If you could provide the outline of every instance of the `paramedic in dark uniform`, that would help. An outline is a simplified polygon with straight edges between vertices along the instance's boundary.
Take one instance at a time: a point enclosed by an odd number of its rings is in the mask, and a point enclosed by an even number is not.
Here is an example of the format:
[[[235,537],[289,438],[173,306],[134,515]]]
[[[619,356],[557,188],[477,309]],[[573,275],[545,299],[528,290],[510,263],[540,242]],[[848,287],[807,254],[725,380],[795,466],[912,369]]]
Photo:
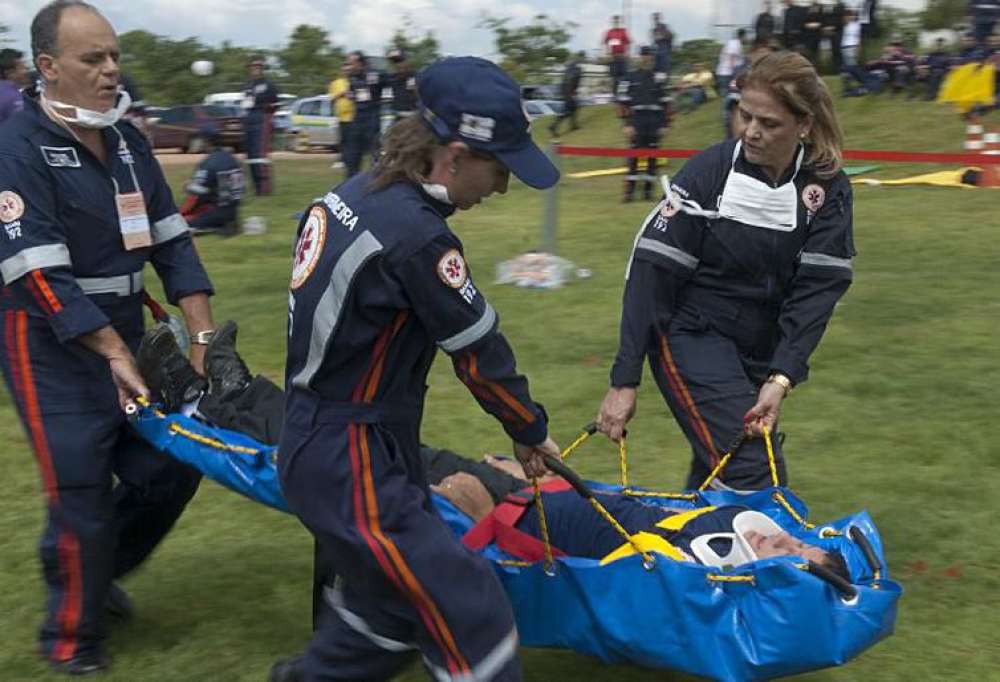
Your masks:
[[[546,188],[556,183],[559,173],[532,142],[517,83],[492,62],[472,57],[442,59],[418,73],[419,114],[394,124],[386,134],[383,157],[374,170],[346,181],[311,207],[299,227],[291,282],[286,377],[287,399],[278,466],[288,505],[315,537],[338,579],[325,593],[324,611],[305,657],[275,664],[271,680],[387,680],[419,653],[437,680],[521,680],[513,616],[506,595],[487,561],[464,550],[433,510],[420,458],[419,433],[427,373],[439,347],[451,356],[456,374],[485,410],[499,420],[530,475],[545,473],[540,455],[559,453],[548,433],[545,413],[529,394],[527,380],[518,374],[512,349],[498,328],[498,315],[472,282],[461,243],[445,222],[456,210],[472,208],[494,192],[505,193],[511,171],[531,187]]]
[[[852,197],[848,180],[842,170],[842,134],[828,90],[806,59],[795,52],[765,54],[747,73],[737,114],[744,124],[742,137],[712,147],[690,159],[672,183],[671,196],[651,212],[636,239],[626,277],[619,350],[611,373],[611,386],[598,413],[599,428],[617,441],[634,411],[643,358],[647,356],[656,382],[694,451],[688,488],[700,485],[741,432],[751,435],[725,467],[721,485],[740,490],[760,489],[772,484],[761,427],[776,431],[782,399],[808,376],[808,359],[818,344],[837,303],[851,283],[854,251],[852,232]],[[773,440],[781,484],[786,478],[779,438]]]
[[[654,49],[644,45],[640,50],[640,59],[638,68],[627,75],[619,84],[618,101],[622,108],[625,125],[623,129],[632,149],[646,148],[653,149],[658,147],[667,119],[669,97],[666,91],[666,73],[653,71]],[[643,198],[652,199],[654,183],[656,179],[656,157],[649,157],[646,171],[640,175],[638,170],[639,159],[631,156],[628,161],[628,172],[626,176],[623,203],[632,201],[637,181],[644,180]]]
[[[213,291],[150,146],[141,132],[119,118],[131,102],[119,89],[118,44],[114,30],[94,8],[81,2],[58,2],[42,8],[31,23],[32,50],[44,89],[26,94],[25,109],[0,128],[0,272],[4,287],[0,296],[0,365],[37,459],[49,514],[39,545],[47,590],[47,615],[40,631],[40,651],[61,673],[84,674],[104,669],[105,609],[125,596],[112,582],[138,566],[166,534],[198,488],[199,474],[141,441],[128,425],[122,408],[135,396],[148,393],[132,358],[143,333],[143,268],[150,261],[163,283],[168,301],[179,306],[197,343],[206,343],[213,327],[208,295]],[[204,345],[196,345],[191,357],[196,368],[203,371]]]
[[[219,145],[221,133],[215,124],[209,123],[200,127],[199,134],[205,141],[207,155],[197,166],[191,180],[185,186],[186,198],[180,209],[182,215],[189,226],[197,232],[216,232],[233,235],[237,231],[239,206],[245,189],[245,181],[242,166],[233,154]]]
[[[350,70],[349,80],[351,96],[355,106],[355,116],[352,126],[352,143],[349,149],[344,150],[344,162],[350,176],[360,172],[366,154],[371,154],[373,162],[377,157],[381,121],[382,93],[385,82],[383,75],[377,71],[368,68],[368,59],[359,50],[349,53],[347,60]]]
[[[416,75],[413,71],[405,53],[401,50],[393,48],[388,54],[388,58],[394,67],[394,71],[388,78],[388,83],[392,94],[391,105],[394,121],[397,121],[416,112],[417,106],[416,81]]]
[[[256,196],[269,195],[273,192],[273,171],[272,162],[269,158],[272,132],[272,117],[277,105],[278,95],[276,86],[264,76],[265,63],[263,57],[254,57],[249,64],[250,79],[244,88],[243,106],[246,111],[244,118],[245,149]]]

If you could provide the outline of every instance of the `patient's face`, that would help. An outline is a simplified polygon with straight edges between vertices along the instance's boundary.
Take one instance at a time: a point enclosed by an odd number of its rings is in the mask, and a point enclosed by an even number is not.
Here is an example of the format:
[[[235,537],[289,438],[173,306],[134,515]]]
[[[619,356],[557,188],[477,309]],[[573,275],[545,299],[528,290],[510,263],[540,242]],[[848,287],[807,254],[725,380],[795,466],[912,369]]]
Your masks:
[[[763,535],[754,531],[747,531],[744,536],[759,559],[763,559],[782,556],[799,556],[806,560],[818,563],[825,563],[827,553],[818,547],[805,543],[786,532],[768,536]]]

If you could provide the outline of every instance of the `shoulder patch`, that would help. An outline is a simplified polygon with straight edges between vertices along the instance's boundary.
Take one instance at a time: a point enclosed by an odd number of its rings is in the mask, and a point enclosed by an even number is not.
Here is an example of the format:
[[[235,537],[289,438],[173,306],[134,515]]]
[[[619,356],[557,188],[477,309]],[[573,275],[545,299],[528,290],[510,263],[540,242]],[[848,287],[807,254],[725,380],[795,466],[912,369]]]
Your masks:
[[[53,167],[58,167],[79,168],[81,165],[77,151],[74,147],[60,147],[40,146],[39,148],[47,164]]]
[[[290,284],[291,289],[297,289],[310,277],[320,258],[325,241],[327,228],[327,218],[324,209],[315,205],[310,211],[295,247],[292,276]]]
[[[826,193],[822,186],[815,183],[806,185],[802,192],[802,200],[807,209],[813,213],[817,212],[825,203]]]
[[[7,223],[12,223],[17,220],[24,214],[25,204],[20,195],[13,191],[7,190],[0,193],[0,222]]]
[[[441,280],[450,287],[458,289],[464,285],[468,277],[468,273],[466,264],[460,252],[456,249],[451,249],[442,256],[437,265],[437,273]]]

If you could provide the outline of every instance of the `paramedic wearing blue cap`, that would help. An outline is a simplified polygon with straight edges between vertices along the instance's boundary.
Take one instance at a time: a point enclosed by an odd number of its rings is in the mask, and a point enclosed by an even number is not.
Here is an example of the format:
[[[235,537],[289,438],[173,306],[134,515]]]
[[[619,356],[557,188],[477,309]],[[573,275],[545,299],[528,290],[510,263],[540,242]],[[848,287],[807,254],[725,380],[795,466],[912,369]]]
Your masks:
[[[742,137],[712,147],[691,159],[673,181],[669,197],[651,212],[635,241],[625,287],[619,349],[611,374],[611,386],[598,413],[599,428],[617,441],[634,411],[644,356],[648,358],[655,380],[694,451],[688,487],[698,487],[743,429],[753,435],[776,430],[781,403],[792,388],[807,379],[809,357],[817,346],[838,301],[853,280],[852,194],[842,169],[842,133],[826,86],[806,59],[793,52],[765,54],[748,71],[738,112],[743,128]],[[771,485],[768,458],[761,438],[746,441],[723,470],[721,484],[736,489],[759,489]],[[774,439],[780,482],[786,479],[779,439]]]
[[[45,89],[26,95],[24,109],[0,128],[0,273],[4,287],[0,296],[0,364],[39,465],[48,514],[39,547],[47,590],[46,617],[40,631],[40,651],[58,671],[73,674],[95,673],[107,665],[101,646],[106,633],[105,608],[128,612],[126,597],[111,581],[135,569],[164,537],[196,491],[199,474],[146,444],[128,426],[122,408],[134,396],[149,393],[132,359],[143,332],[143,266],[150,261],[162,281],[168,300],[182,308],[190,331],[204,344],[213,326],[207,295],[213,290],[145,136],[119,118],[129,105],[128,95],[119,92],[118,45],[114,30],[94,8],[81,2],[57,2],[42,8],[31,23],[32,52]],[[196,367],[202,367],[204,345],[191,355]]]
[[[420,457],[419,433],[427,374],[439,347],[451,357],[456,373],[485,411],[499,420],[530,475],[544,472],[540,456],[559,452],[548,435],[546,414],[529,393],[527,380],[517,372],[513,351],[499,330],[498,314],[474,285],[461,243],[445,222],[456,210],[470,209],[495,192],[505,193],[511,171],[532,188],[546,188],[558,181],[558,172],[531,139],[518,84],[493,63],[470,56],[441,60],[417,74],[420,113],[395,123],[385,134],[383,156],[373,171],[349,179],[311,207],[299,227],[291,281],[285,415],[278,466],[288,504],[315,537],[338,579],[326,592],[325,609],[304,659],[275,664],[271,680],[380,680],[390,678],[419,653],[437,680],[520,680],[513,614],[499,582],[486,560],[465,551],[433,510]]]
[[[218,146],[220,132],[216,124],[208,123],[199,128],[199,135],[205,142],[207,155],[197,166],[191,180],[184,186],[187,197],[181,208],[181,212],[188,225],[197,232],[216,232],[229,235],[237,231],[238,213],[245,187],[245,182],[242,166],[235,156],[226,149]]]
[[[670,99],[666,91],[666,73],[653,71],[654,50],[648,46],[640,48],[640,60],[638,68],[630,72],[619,83],[618,101],[622,105],[625,134],[632,148],[657,148],[667,122],[668,108]],[[638,171],[639,158],[630,157],[628,161],[628,172],[626,176],[623,202],[631,202],[638,181],[642,180],[644,185],[643,196],[647,200],[652,198],[653,184],[656,179],[656,157],[648,157],[646,171],[640,175]]]
[[[270,195],[273,190],[273,170],[270,152],[273,114],[277,106],[278,94],[276,86],[264,76],[265,60],[260,56],[253,58],[248,65],[250,78],[244,88],[244,96],[243,105],[246,111],[244,118],[245,141],[247,158],[256,196]]]

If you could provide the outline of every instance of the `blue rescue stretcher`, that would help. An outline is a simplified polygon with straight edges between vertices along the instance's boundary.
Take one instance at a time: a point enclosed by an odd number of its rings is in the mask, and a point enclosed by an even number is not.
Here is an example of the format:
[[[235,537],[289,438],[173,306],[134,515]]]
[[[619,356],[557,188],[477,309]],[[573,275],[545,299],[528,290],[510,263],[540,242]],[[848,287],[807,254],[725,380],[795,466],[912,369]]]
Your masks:
[[[893,633],[901,587],[889,578],[880,535],[866,511],[817,527],[807,522],[808,507],[788,489],[775,487],[748,494],[707,490],[684,493],[652,493],[615,485],[587,483],[594,490],[635,495],[647,504],[692,509],[709,505],[741,504],[763,513],[800,540],[840,551],[849,566],[851,584],[814,570],[794,556],[766,559],[725,570],[665,557],[634,554],[603,565],[596,559],[561,556],[534,562],[524,561],[493,544],[480,551],[493,565],[512,603],[523,646],[567,648],[611,663],[628,662],[642,666],[675,670],[721,680],[769,679],[843,664]],[[138,432],[158,448],[202,471],[208,478],[274,509],[288,512],[277,478],[274,449],[241,434],[211,427],[195,419],[142,407],[132,420]],[[474,526],[472,520],[445,499],[434,494],[434,504],[459,539]]]

